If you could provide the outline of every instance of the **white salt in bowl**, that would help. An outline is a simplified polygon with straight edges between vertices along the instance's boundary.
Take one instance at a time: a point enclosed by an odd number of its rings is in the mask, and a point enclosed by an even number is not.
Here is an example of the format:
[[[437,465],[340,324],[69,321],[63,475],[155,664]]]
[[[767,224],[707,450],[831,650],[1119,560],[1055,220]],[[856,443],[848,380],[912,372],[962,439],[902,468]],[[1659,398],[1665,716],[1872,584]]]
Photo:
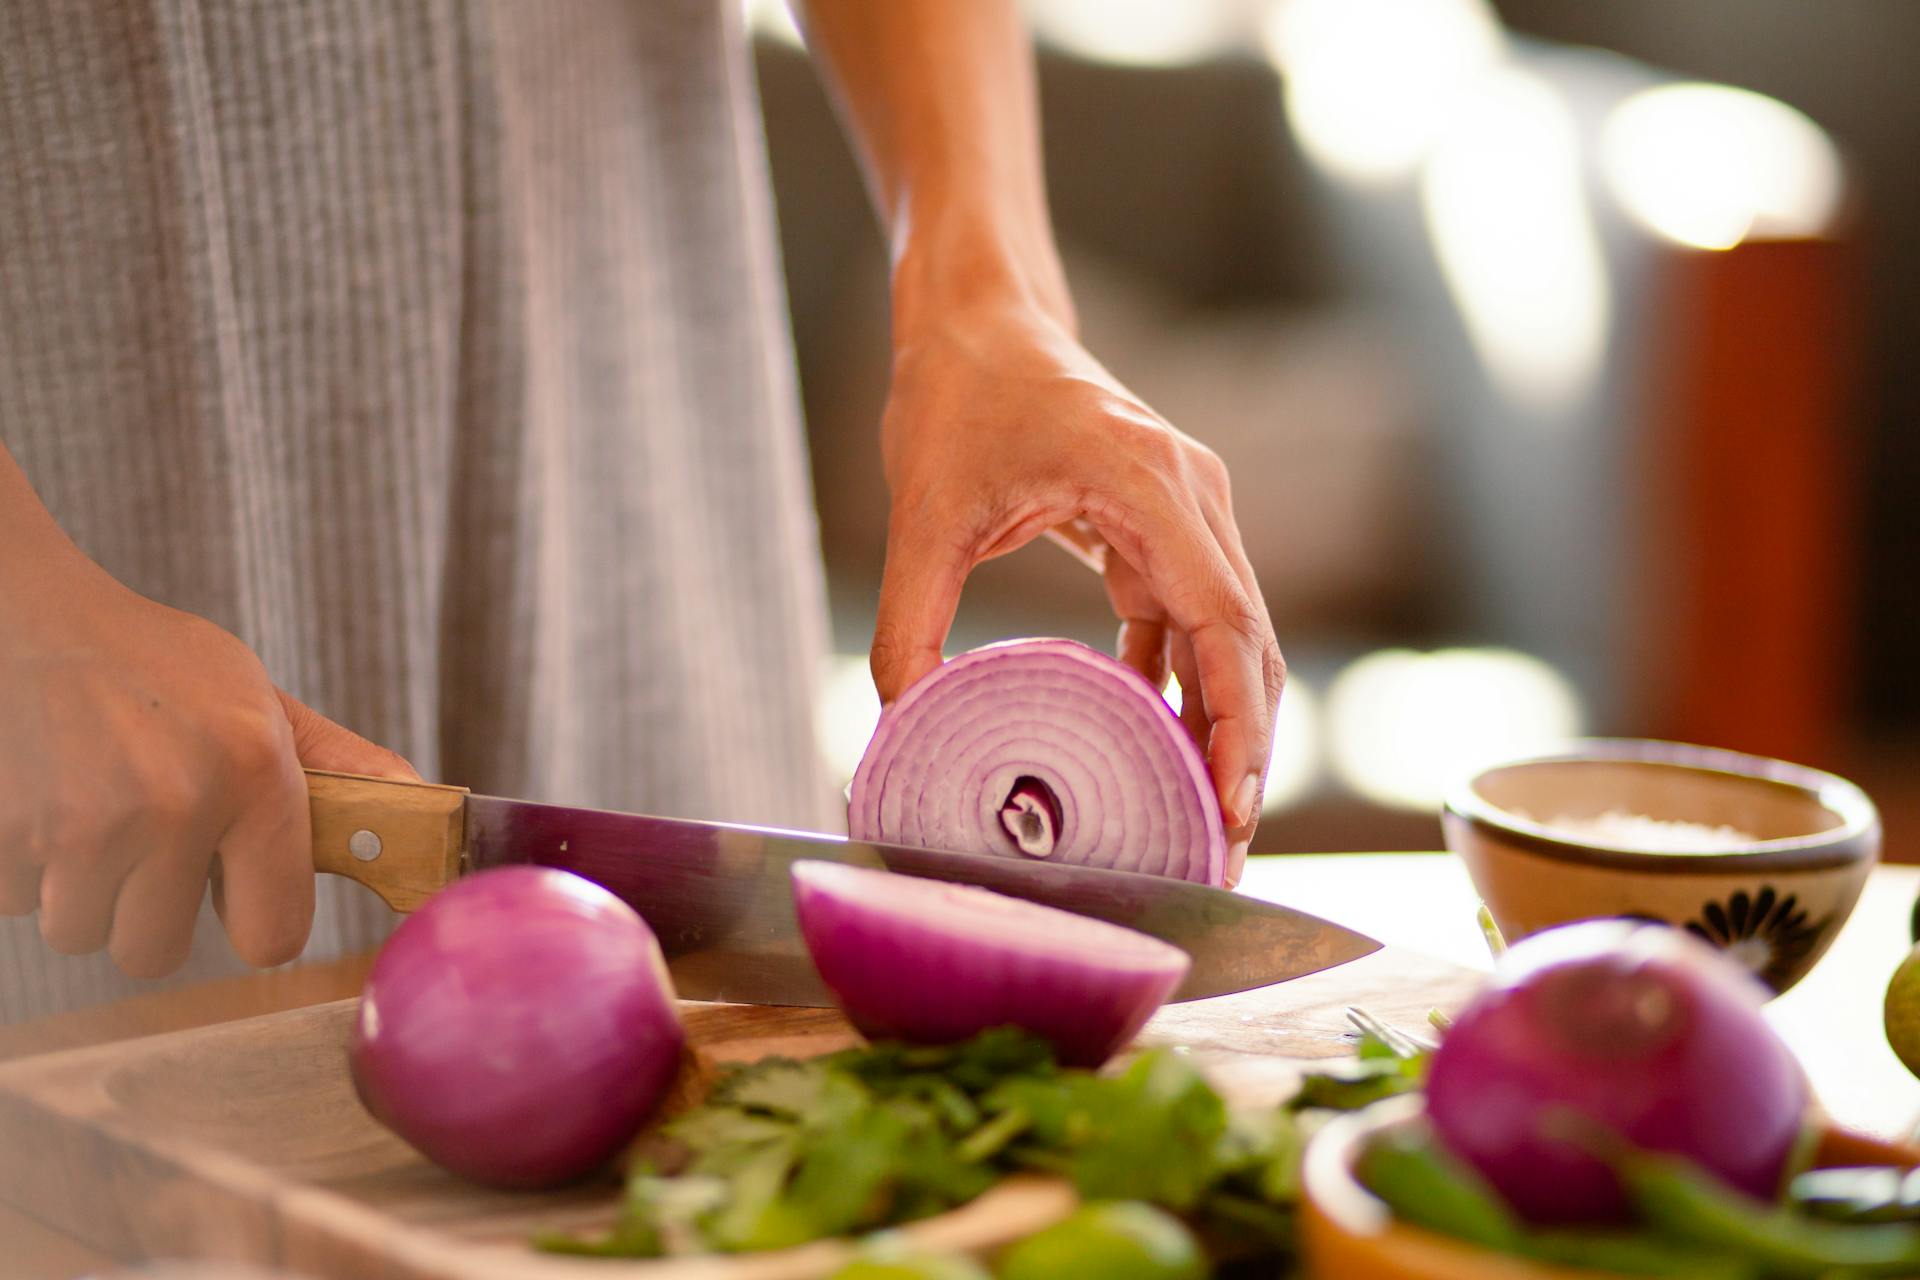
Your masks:
[[[1777,993],[1790,987],[1818,961],[1854,906],[1880,850],[1880,823],[1876,809],[1861,788],[1835,775],[1777,760],[1706,747],[1650,740],[1592,738],[1559,753],[1486,768],[1454,791],[1441,813],[1444,833],[1508,941],[1579,919],[1624,916],[1659,921],[1686,929],[1741,960]]]

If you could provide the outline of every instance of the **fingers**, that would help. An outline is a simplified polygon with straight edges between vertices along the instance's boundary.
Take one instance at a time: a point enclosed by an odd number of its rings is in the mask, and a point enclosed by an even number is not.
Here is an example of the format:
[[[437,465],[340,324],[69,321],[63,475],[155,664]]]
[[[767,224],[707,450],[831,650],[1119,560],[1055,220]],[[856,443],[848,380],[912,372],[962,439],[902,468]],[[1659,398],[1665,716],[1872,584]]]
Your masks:
[[[294,750],[300,764],[315,769],[412,781],[423,780],[411,764],[398,754],[366,739],[315,711],[282,690],[275,689],[292,730]]]
[[[1243,874],[1250,843],[1261,814],[1257,797],[1264,795],[1266,775],[1271,766],[1272,733],[1287,673],[1264,601],[1231,512],[1223,489],[1216,503],[1202,499],[1201,506],[1209,526],[1250,601],[1257,606],[1261,628],[1262,668],[1265,696],[1266,745],[1258,750],[1258,783],[1255,802],[1242,826],[1228,830],[1229,846],[1226,875],[1227,887],[1235,887]]]
[[[1236,887],[1243,877],[1251,838],[1250,834],[1245,838],[1230,840],[1224,875],[1224,886],[1230,890]]]
[[[1276,712],[1285,686],[1286,667],[1273,630],[1271,618],[1236,526],[1228,510],[1203,503],[1202,508],[1209,526],[1246,594],[1246,598],[1256,606],[1262,630],[1262,672],[1267,698],[1269,721]]]
[[[1181,719],[1191,737],[1204,753],[1210,736],[1211,725],[1205,712],[1204,701],[1200,694],[1200,676],[1190,642],[1184,633],[1175,632],[1170,635],[1169,649],[1172,668],[1182,690]]]
[[[870,663],[877,691],[883,704],[890,704],[922,677],[940,664],[944,645],[954,618],[970,561],[960,547],[923,522],[896,518],[890,530]]]
[[[1212,729],[1203,707],[1204,699],[1196,692],[1200,686],[1197,662],[1188,638],[1182,633],[1175,633],[1170,644],[1176,676],[1183,688],[1182,718],[1189,732],[1204,750]],[[1235,888],[1241,878],[1252,834],[1260,815],[1257,801],[1244,822],[1234,826],[1228,819],[1225,833],[1228,845],[1224,876],[1226,887]]]
[[[1216,539],[1196,509],[1161,513],[1147,525],[1146,534],[1118,547],[1130,559],[1138,556],[1150,586],[1190,645],[1198,684],[1182,683],[1189,701],[1198,693],[1209,728],[1206,756],[1227,827],[1242,828],[1257,816],[1259,790],[1268,755],[1272,728],[1267,691],[1265,639],[1268,633],[1263,612],[1249,599]]]
[[[1138,671],[1157,689],[1165,690],[1169,671],[1169,634],[1165,611],[1140,573],[1123,555],[1107,555],[1104,578],[1105,585],[1116,615],[1122,620],[1115,650],[1119,660]]]
[[[174,972],[188,959],[213,854],[211,842],[201,838],[172,851],[150,855],[135,866],[124,881],[115,902],[107,948],[114,962],[124,973],[136,978],[158,978]]]
[[[0,916],[25,916],[33,913],[39,906],[42,872],[38,865],[21,860],[0,863]]]
[[[67,857],[54,861],[41,876],[39,900],[39,930],[49,948],[66,955],[84,955],[103,949],[109,940],[116,897],[132,863],[116,847],[95,857]]]
[[[303,949],[311,927],[314,893],[309,800],[300,759],[292,748],[265,755],[248,774],[248,804],[219,840],[215,903],[237,955],[256,968],[289,962]],[[341,771],[370,772],[367,765],[391,766],[400,759],[333,725],[345,739],[325,737],[316,748],[316,758],[354,766]],[[386,762],[374,755],[345,751],[357,742],[392,759]],[[283,702],[306,710],[283,693]],[[338,756],[324,754],[334,746],[343,750]],[[387,776],[417,777],[408,767],[406,773]],[[308,711],[315,721],[330,723]]]

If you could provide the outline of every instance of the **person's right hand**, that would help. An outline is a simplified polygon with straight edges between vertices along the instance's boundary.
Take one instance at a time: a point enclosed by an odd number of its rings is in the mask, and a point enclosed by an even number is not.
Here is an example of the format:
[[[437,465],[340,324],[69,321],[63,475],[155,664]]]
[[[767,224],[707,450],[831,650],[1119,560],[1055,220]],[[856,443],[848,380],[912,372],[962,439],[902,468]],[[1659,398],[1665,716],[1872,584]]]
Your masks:
[[[38,909],[40,930],[49,947],[73,955],[107,949],[120,969],[135,977],[160,977],[184,963],[211,871],[216,905],[237,954],[256,967],[286,962],[302,951],[311,926],[314,898],[308,797],[301,766],[417,779],[408,762],[339,726],[277,689],[254,653],[236,637],[208,621],[138,596],[77,554],[13,578],[0,593],[0,913],[23,916]]]

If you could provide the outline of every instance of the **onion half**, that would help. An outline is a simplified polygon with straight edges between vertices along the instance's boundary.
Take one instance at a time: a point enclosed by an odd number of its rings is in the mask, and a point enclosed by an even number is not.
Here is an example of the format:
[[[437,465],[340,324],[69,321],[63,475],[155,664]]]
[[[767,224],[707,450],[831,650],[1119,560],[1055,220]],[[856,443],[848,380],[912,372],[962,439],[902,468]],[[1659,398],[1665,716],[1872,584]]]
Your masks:
[[[849,789],[849,828],[852,838],[968,852],[1015,854],[1061,862],[1165,875],[1212,885],[1223,883],[1226,843],[1218,803],[1201,753],[1159,692],[1130,667],[1073,640],[1045,639],[1007,642],[969,651],[946,662],[913,686],[884,713]]]
[[[1130,929],[973,887],[835,863],[803,860],[792,867],[795,911],[814,964],[852,1023],[867,1037],[931,1044],[957,1043],[992,1027],[1015,1025],[1050,1041],[1063,1064],[1097,1066],[1130,1040],[1186,976],[1191,959],[1177,947]]]
[[[1804,1122],[1809,1096],[1803,1073],[1759,1011],[1768,994],[1746,969],[1684,932],[1657,924],[1604,919],[1535,934],[1510,948],[1497,967],[1492,984],[1457,1016],[1434,1056],[1427,1084],[1427,1113],[1446,1146],[1476,1167],[1524,1218],[1541,1223],[1612,1222],[1627,1218],[1627,1199],[1603,1153],[1616,1143],[1682,1156],[1749,1195],[1772,1200]]]
[[[348,1056],[356,1090],[371,1113],[440,1166],[478,1182],[502,1187],[537,1187],[570,1180],[596,1169],[629,1142],[667,1091],[678,1069],[684,1037],[671,984],[656,938],[641,917],[611,892],[578,876],[549,868],[511,867],[468,876],[439,893],[399,926],[379,954],[364,987]]]

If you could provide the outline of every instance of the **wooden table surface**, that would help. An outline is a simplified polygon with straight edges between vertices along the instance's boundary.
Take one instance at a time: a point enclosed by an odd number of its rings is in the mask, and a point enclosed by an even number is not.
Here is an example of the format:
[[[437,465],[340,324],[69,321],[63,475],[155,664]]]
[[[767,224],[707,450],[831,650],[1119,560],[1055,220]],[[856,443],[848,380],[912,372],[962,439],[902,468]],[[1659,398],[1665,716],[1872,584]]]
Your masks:
[[[1906,1136],[1920,1119],[1920,1083],[1907,1073],[1887,1047],[1881,1027],[1881,999],[1890,973],[1908,951],[1908,921],[1920,884],[1920,867],[1877,868],[1858,908],[1826,957],[1801,984],[1769,1006],[1769,1018],[1798,1053],[1830,1113],[1849,1126],[1888,1136]],[[1398,946],[1471,967],[1487,968],[1488,957],[1473,918],[1477,900],[1461,866],[1449,856],[1429,854],[1354,854],[1259,857],[1250,863],[1242,891],[1320,914]],[[370,960],[358,956],[344,961],[276,971],[167,991],[0,1029],[0,1060],[179,1029],[328,1001],[356,994]],[[6,1276],[20,1280],[65,1280],[111,1270],[115,1260],[0,1204],[0,1254]]]

